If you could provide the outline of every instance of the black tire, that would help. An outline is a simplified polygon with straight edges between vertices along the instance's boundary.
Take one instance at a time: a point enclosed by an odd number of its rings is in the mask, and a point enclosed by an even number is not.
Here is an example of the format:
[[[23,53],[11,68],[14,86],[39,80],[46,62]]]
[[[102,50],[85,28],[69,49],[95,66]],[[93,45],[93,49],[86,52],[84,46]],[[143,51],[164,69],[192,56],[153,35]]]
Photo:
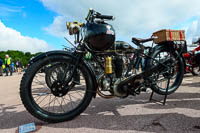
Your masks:
[[[200,68],[198,67],[194,67],[196,68],[191,68],[191,72],[193,76],[199,76],[200,74]]]
[[[41,89],[41,87],[35,88],[37,89],[33,91],[34,88],[42,83],[46,83],[45,78],[44,73],[39,72],[43,67],[49,64],[57,62],[60,62],[72,65],[74,64],[70,63],[72,59],[66,56],[50,56],[38,61],[30,66],[25,73],[21,81],[20,88],[20,95],[22,102],[29,113],[30,113],[37,118],[44,121],[51,122],[61,122],[71,120],[77,116],[85,110],[91,101],[92,99],[93,93],[93,85],[92,80],[90,75],[88,75],[89,72],[85,65],[81,63],[79,63],[78,68],[82,74],[83,79],[85,82],[84,87],[85,85],[85,90],[83,95],[79,94],[80,95],[84,97],[80,100],[80,102],[74,109],[73,106],[69,107],[71,105],[69,104],[74,104],[77,100],[72,102],[72,101],[70,97],[71,102],[62,106],[62,101],[61,104],[57,100],[58,106],[55,106],[55,101],[56,103],[57,98],[61,98],[65,99],[65,97],[57,97],[53,94],[51,89],[46,85],[44,84],[45,87]],[[48,106],[48,111],[45,103],[44,108],[39,106],[41,105],[35,100],[35,96],[36,97],[42,96],[43,95],[48,98],[47,94],[48,95],[56,97],[51,101],[51,97],[49,101],[49,106],[54,99],[54,103],[53,108]],[[76,93],[72,92],[78,90],[73,88],[64,96],[69,95],[73,94],[78,95],[78,91],[82,91],[82,86],[81,86]],[[33,81],[40,76],[37,75],[41,75],[41,79],[44,78],[44,82],[43,80]],[[64,112],[53,112],[54,110],[58,111],[59,109],[63,111]],[[71,111],[65,112],[66,109],[70,109],[72,107]],[[36,92],[39,90],[40,91],[44,91],[45,89],[45,92],[41,93]],[[40,83],[36,85],[33,84],[37,82],[36,81]],[[59,108],[59,103],[62,107]]]
[[[166,93],[167,84],[168,78],[166,78],[164,74],[161,74],[157,76],[158,78],[163,76],[163,79],[159,81],[159,80],[156,81],[157,83],[152,85],[151,88],[152,90],[158,94],[163,95],[167,95],[171,94],[176,91],[181,84],[183,79],[184,73],[184,64],[181,56],[178,57],[178,53],[177,52],[173,52],[173,53],[169,51],[170,50],[165,48],[167,47],[160,47],[159,49],[155,49],[154,52],[151,53],[151,57],[155,59],[159,57],[157,56],[161,54],[159,53],[168,53],[169,56],[171,56],[166,58],[171,58],[174,59],[173,62],[176,62],[176,66],[175,64],[174,67],[171,67],[172,74],[171,72],[172,78],[170,79],[170,83],[168,88],[168,92]],[[161,87],[157,84],[161,81],[166,81],[165,87]],[[150,66],[154,65],[155,61],[152,59],[151,58],[148,62],[148,66]],[[162,58],[162,60],[165,59],[165,58]],[[174,82],[172,81],[173,79],[174,81]]]

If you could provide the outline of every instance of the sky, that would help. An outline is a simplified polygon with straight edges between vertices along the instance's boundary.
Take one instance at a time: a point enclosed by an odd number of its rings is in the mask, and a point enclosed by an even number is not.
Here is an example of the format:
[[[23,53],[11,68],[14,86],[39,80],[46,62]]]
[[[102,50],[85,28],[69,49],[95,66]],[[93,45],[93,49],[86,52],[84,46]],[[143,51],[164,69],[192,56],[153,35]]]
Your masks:
[[[131,43],[131,37],[147,38],[151,36],[153,32],[163,29],[182,29],[186,31],[186,38],[189,45],[193,38],[200,35],[200,7],[199,9],[200,1],[198,0],[122,0],[52,0],[0,0],[0,51],[5,50],[20,50],[26,52],[42,52],[51,50],[62,49],[64,45],[71,46],[63,39],[66,37],[73,41],[73,38],[69,36],[66,27],[66,22],[75,21],[85,22],[85,18],[90,7],[101,13],[107,15],[113,15],[116,19],[107,23],[112,24],[116,32],[116,40],[122,40]]]

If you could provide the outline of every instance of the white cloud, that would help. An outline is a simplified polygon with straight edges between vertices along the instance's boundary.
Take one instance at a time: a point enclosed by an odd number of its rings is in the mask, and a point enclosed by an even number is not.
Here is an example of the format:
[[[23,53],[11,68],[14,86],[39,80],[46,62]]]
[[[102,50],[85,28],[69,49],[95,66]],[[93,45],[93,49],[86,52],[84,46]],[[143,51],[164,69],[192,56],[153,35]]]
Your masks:
[[[66,18],[67,17],[62,16],[59,16],[55,17],[55,18],[52,24],[48,27],[44,28],[44,30],[45,30],[52,35],[59,37],[62,37],[68,34],[68,32],[66,28],[66,22],[65,24]]]
[[[0,9],[1,13],[0,11],[0,16],[7,16],[11,14],[12,13],[18,13],[22,11],[22,7],[12,6],[10,6],[3,4],[0,3]]]
[[[91,7],[103,14],[114,15],[117,19],[113,22],[109,22],[115,27],[118,37],[124,36],[125,38],[133,36],[150,37],[152,32],[160,29],[176,27],[178,25],[194,16],[200,16],[200,11],[199,4],[200,6],[200,1],[196,0],[136,0],[125,0],[121,1],[111,0],[58,0],[41,0],[44,6],[53,11],[59,14],[59,16],[55,18],[53,24],[46,29],[49,33],[58,35],[63,36],[63,29],[65,29],[65,22],[68,21],[80,20],[84,20],[87,14],[89,8]],[[185,30],[187,27],[182,26]]]
[[[0,51],[3,50],[20,50],[26,52],[30,52],[34,53],[37,52],[46,51],[50,49],[52,48],[43,40],[37,39],[39,38],[34,38],[26,36],[21,35],[21,33],[11,28],[7,27],[0,21]]]
[[[186,35],[188,39],[188,43],[191,43],[193,38],[198,37],[200,37],[200,19],[196,19],[198,20],[194,20],[191,24],[192,25],[188,26],[187,33]]]

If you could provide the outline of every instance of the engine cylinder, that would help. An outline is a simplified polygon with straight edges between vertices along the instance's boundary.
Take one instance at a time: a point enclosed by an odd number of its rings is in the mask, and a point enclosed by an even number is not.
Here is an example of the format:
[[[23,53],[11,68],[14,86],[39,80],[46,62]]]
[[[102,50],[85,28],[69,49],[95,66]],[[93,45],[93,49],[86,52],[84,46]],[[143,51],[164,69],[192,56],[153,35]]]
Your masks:
[[[114,65],[115,63],[115,70],[116,76],[117,78],[121,78],[122,76],[124,63],[122,58],[121,57],[117,57],[115,60]]]

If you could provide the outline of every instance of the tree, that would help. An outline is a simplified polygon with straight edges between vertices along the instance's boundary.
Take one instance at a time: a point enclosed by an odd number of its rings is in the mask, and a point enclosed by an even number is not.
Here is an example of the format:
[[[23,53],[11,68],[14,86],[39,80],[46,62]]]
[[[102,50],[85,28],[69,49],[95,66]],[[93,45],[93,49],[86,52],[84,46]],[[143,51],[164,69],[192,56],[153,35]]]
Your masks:
[[[29,53],[31,52],[25,52],[25,53],[21,51],[15,50],[9,50],[7,51],[0,51],[0,58],[4,60],[5,59],[5,55],[7,54],[11,57],[13,62],[16,64],[17,61],[20,60],[23,66],[27,66],[28,63],[31,58],[40,54],[42,53],[40,52],[33,54]]]

